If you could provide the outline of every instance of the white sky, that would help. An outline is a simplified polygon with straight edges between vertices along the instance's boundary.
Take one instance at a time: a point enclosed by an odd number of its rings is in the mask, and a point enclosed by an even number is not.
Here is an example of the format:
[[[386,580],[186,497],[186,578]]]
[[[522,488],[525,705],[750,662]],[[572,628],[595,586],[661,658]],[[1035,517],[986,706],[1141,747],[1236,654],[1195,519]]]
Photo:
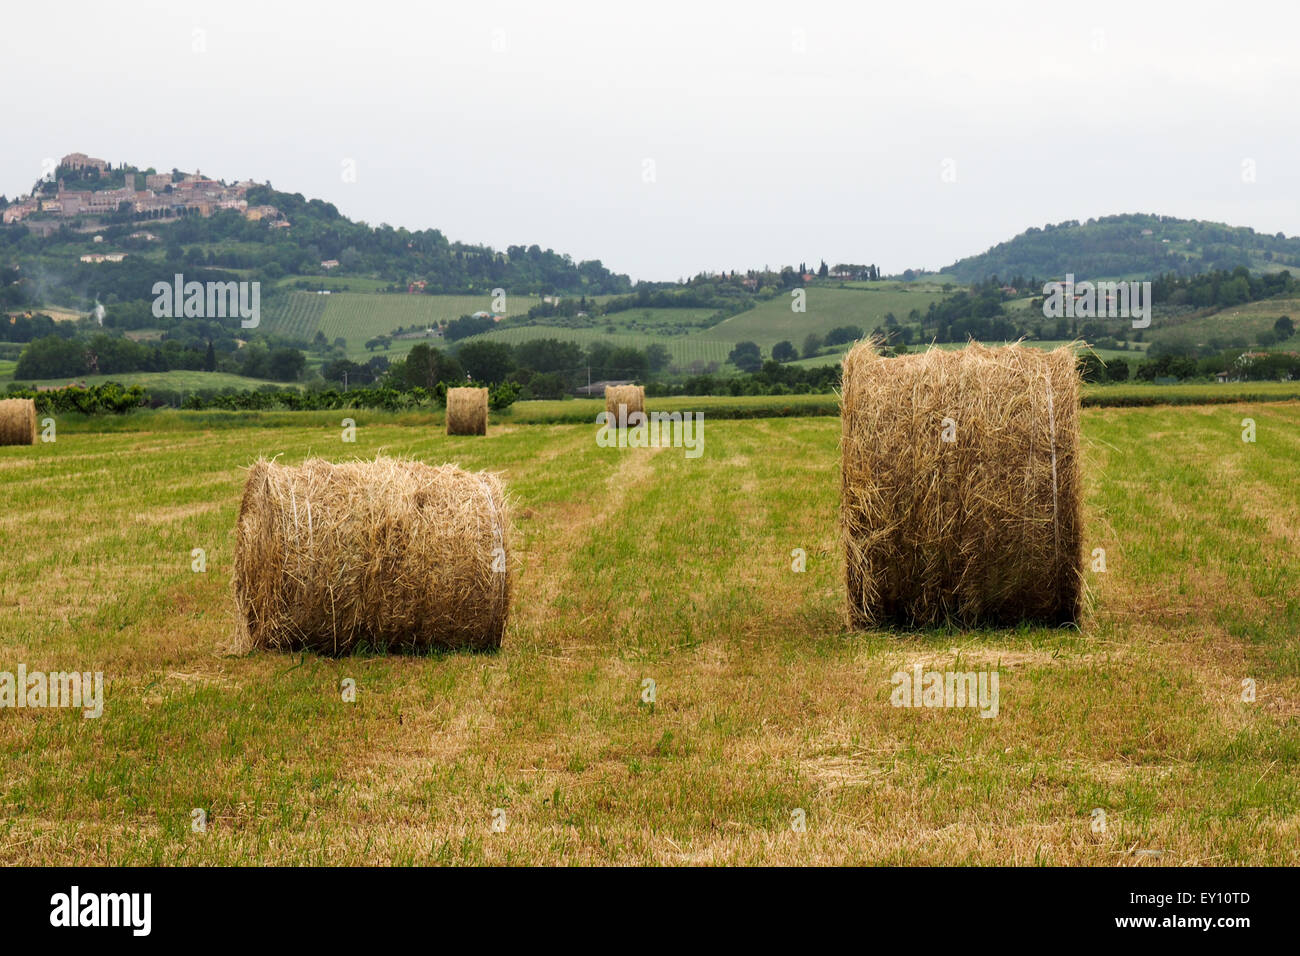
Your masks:
[[[535,243],[645,279],[673,279],[703,270],[826,261],[875,262],[887,271],[946,265],[1037,224],[1123,212],[1154,212],[1300,234],[1300,56],[1295,51],[1300,5],[1290,2],[921,3],[488,2],[110,2],[6,3],[0,12],[0,192],[12,197],[31,188],[45,159],[78,150],[112,161],[256,180],[335,203],[345,215],[375,224],[440,229],[448,238],[494,245]],[[346,159],[356,161],[356,182],[341,181]],[[954,161],[955,183],[940,178],[945,159]],[[1242,182],[1245,160],[1254,161],[1256,182]],[[645,182],[645,160],[654,162],[654,182]]]

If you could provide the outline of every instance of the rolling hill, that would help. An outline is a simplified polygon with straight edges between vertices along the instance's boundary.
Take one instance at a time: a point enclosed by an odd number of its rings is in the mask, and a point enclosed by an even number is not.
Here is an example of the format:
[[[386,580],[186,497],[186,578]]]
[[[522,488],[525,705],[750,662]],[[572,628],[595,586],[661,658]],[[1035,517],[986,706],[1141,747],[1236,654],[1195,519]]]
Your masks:
[[[1153,215],[1123,214],[1080,222],[1070,221],[1028,230],[977,255],[966,257],[939,271],[960,283],[973,283],[997,276],[1006,281],[1020,278],[1045,280],[1071,273],[1081,279],[1141,278],[1169,272],[1182,275],[1245,266],[1253,271],[1300,268],[1300,237],[1264,234],[1247,227]]]
[[[945,297],[936,289],[924,285],[912,290],[899,282],[883,288],[841,288],[815,285],[806,289],[806,312],[792,311],[793,298],[782,294],[711,326],[699,327],[700,310],[648,310],[644,315],[636,310],[600,318],[596,327],[576,329],[541,324],[519,325],[489,331],[473,339],[517,344],[534,339],[552,338],[586,345],[596,340],[639,348],[658,343],[669,351],[674,366],[683,370],[699,364],[724,363],[737,342],[750,341],[757,343],[765,357],[770,357],[772,346],[784,339],[799,348],[810,333],[821,336],[838,327],[855,326],[867,333],[884,324],[889,314],[905,324],[912,309],[923,314],[931,302]],[[648,332],[628,323],[641,315]]]

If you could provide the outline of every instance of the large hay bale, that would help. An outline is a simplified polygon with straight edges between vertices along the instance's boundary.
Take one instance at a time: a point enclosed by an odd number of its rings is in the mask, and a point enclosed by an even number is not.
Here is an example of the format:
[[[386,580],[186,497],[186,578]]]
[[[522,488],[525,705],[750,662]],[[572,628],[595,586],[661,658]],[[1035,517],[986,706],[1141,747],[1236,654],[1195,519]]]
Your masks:
[[[605,409],[609,416],[608,423],[609,427],[619,427],[619,422],[625,422],[635,427],[645,423],[645,395],[643,386],[627,385],[625,386],[605,386]],[[626,407],[620,419],[620,406]],[[633,413],[639,413],[640,418],[632,419]]]
[[[487,426],[489,397],[487,388],[462,387],[464,388],[448,388],[446,395],[446,427],[448,435],[485,435]]]
[[[845,546],[849,623],[860,628],[892,624],[914,626],[949,621],[967,626],[1030,621],[1060,624],[1078,620],[1083,593],[1081,490],[1078,417],[1081,385],[1076,354],[1068,346],[1048,352],[1016,345],[991,349],[974,343],[959,351],[930,350],[896,358],[881,358],[868,342],[852,348],[843,362],[841,520]]]
[[[30,399],[0,399],[0,445],[32,445],[36,443],[38,430],[37,423],[37,415],[34,401]]]
[[[249,471],[238,519],[234,577],[242,648],[307,648],[332,655],[357,647],[400,649],[488,649],[500,647],[509,612],[511,584],[508,556],[509,515],[502,482],[493,474],[381,457],[374,461],[337,464],[314,458],[295,468],[260,459]]]

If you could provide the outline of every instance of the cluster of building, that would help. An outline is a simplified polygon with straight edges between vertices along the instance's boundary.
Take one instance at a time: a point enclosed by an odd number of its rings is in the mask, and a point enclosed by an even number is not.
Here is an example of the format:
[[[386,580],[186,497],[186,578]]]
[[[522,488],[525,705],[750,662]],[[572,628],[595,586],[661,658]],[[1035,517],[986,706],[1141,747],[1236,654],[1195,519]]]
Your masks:
[[[123,187],[95,190],[66,188],[63,177],[58,177],[56,190],[52,195],[38,188],[32,195],[14,202],[3,210],[2,218],[5,224],[19,222],[42,213],[41,219],[64,220],[113,214],[126,202],[136,214],[156,213],[160,219],[196,213],[206,217],[221,209],[237,210],[251,220],[268,220],[274,227],[287,228],[289,224],[274,206],[262,205],[250,206],[246,198],[247,190],[256,184],[250,181],[227,185],[220,181],[206,178],[199,173],[161,173],[143,175],[128,171]],[[62,158],[59,170],[80,170],[92,168],[107,174],[109,165],[103,160],[74,152]]]

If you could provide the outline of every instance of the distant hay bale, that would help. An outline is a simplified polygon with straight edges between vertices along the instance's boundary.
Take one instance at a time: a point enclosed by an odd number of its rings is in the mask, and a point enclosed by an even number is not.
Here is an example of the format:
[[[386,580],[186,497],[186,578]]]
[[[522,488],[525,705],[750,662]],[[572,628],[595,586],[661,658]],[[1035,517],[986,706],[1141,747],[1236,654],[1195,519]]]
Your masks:
[[[644,423],[645,407],[644,386],[627,385],[625,386],[605,386],[605,409],[609,416],[608,426],[617,427],[620,420],[619,413],[619,405],[627,406],[622,420],[630,423],[635,426]],[[641,418],[632,422],[632,413],[640,413]]]
[[[36,443],[38,430],[35,403],[30,399],[0,399],[0,445],[32,445]]]
[[[487,426],[489,397],[487,388],[462,387],[464,388],[448,388],[446,395],[446,427],[448,435],[485,435]]]
[[[1078,620],[1082,599],[1082,515],[1078,417],[1081,385],[1076,355],[1068,346],[1048,352],[1016,345],[991,349],[974,343],[959,351],[938,350],[886,359],[867,342],[854,347],[843,360],[841,526],[846,548],[846,581],[850,624],[860,629],[884,625],[918,626],[948,621],[967,626],[1032,621],[1060,624]]]
[[[249,471],[238,518],[234,581],[242,648],[307,649],[339,655],[359,646],[375,649],[494,649],[500,647],[509,612],[511,586],[508,553],[509,515],[502,482],[493,474],[381,457],[376,460],[336,464],[313,458],[294,468],[259,459]]]

